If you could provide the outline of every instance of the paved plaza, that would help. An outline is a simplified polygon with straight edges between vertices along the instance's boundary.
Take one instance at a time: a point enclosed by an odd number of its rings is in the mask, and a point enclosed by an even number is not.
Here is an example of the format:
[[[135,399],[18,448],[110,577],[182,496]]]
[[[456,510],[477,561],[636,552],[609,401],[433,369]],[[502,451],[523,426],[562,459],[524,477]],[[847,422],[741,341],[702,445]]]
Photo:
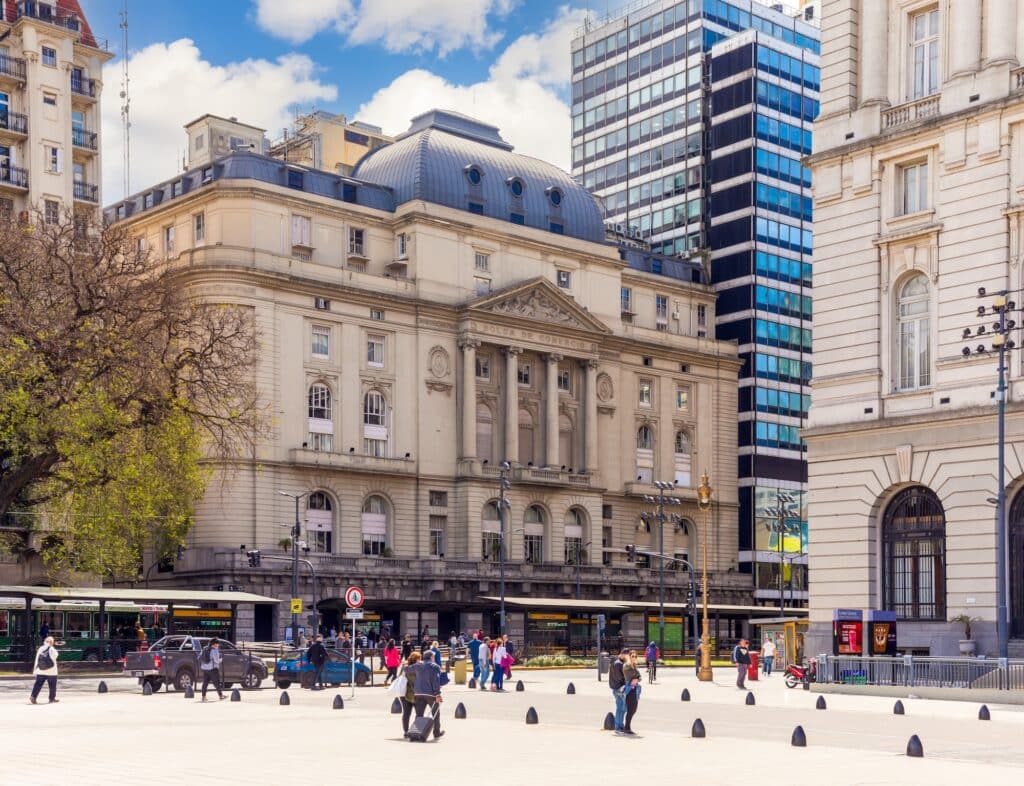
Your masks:
[[[256,784],[350,778],[389,782],[382,773],[394,773],[394,781],[444,782],[486,772],[504,782],[613,784],[687,781],[704,785],[764,782],[792,784],[964,784],[1019,778],[1024,765],[1024,707],[991,705],[991,722],[977,721],[977,703],[905,699],[906,716],[894,716],[889,698],[829,695],[825,712],[814,709],[818,693],[785,689],[780,675],[751,684],[758,704],[747,707],[744,694],[732,685],[732,669],[720,668],[714,684],[699,684],[690,669],[662,669],[658,685],[645,685],[634,725],[640,736],[631,740],[600,729],[612,703],[605,683],[597,683],[593,671],[530,671],[514,675],[525,683],[525,692],[485,693],[452,684],[446,688],[442,722],[447,734],[437,742],[413,744],[401,739],[400,717],[389,713],[392,698],[382,687],[320,691],[290,689],[291,706],[278,706],[280,691],[270,688],[242,693],[241,703],[186,701],[180,692],[143,697],[133,680],[109,679],[110,693],[97,695],[95,679],[62,680],[58,705],[28,705],[28,680],[0,681],[0,721],[5,754],[0,761],[0,783],[5,786],[136,782],[142,784]],[[924,745],[924,759],[905,757],[906,742],[917,733]],[[791,748],[790,735],[798,723],[806,730],[808,748]],[[707,739],[691,739],[689,729],[697,716],[706,724]],[[527,726],[524,719],[530,706],[538,710],[539,725]],[[452,719],[457,703],[465,703],[468,719]],[[332,699],[340,693],[345,709],[332,710]],[[682,688],[690,689],[692,702],[680,702]],[[577,694],[565,694],[570,680]]]

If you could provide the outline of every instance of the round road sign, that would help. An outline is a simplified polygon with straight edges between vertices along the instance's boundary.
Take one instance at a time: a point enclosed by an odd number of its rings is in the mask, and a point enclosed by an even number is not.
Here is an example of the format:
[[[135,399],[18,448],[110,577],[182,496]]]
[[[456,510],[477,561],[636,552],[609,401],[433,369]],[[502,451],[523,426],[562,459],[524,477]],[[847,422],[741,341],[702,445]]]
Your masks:
[[[360,587],[352,586],[347,589],[344,597],[349,608],[361,608],[364,602],[365,598],[363,591]]]

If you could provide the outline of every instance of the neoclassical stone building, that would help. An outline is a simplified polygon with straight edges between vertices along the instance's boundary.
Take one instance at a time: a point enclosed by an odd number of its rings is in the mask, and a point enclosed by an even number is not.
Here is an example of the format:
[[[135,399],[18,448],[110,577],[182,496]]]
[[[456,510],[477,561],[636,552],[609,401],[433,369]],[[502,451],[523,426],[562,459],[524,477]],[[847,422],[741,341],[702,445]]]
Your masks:
[[[994,497],[997,489],[996,359],[993,353],[962,355],[964,345],[992,347],[989,338],[965,339],[964,330],[991,329],[993,317],[980,317],[978,289],[1017,291],[1010,297],[1020,303],[1024,195],[1024,6],[1016,0],[860,0],[825,0],[822,33],[822,109],[815,128],[812,164],[815,200],[813,395],[807,440],[810,466],[810,528],[811,652],[829,651],[832,608],[886,609],[897,613],[899,650],[955,655],[964,629],[949,619],[962,613],[982,620],[974,625],[979,652],[995,653],[996,562]],[[1024,636],[1024,495],[1019,494],[1024,476],[1024,392],[1020,354],[1014,352],[1009,363],[1006,481],[1009,486],[1009,591],[1012,635]]]
[[[699,266],[606,244],[602,213],[595,199],[561,170],[512,151],[492,126],[439,110],[417,118],[405,136],[365,156],[349,178],[238,151],[108,208],[170,265],[181,267],[196,298],[251,308],[263,348],[256,373],[272,420],[271,437],[218,473],[201,506],[183,558],[160,580],[198,587],[237,586],[288,599],[291,563],[281,544],[294,517],[293,502],[278,492],[307,493],[301,508],[304,554],[317,571],[317,599],[328,623],[335,622],[345,586],[359,583],[367,594],[368,623],[406,632],[497,627],[499,472],[509,460],[506,593],[510,598],[572,598],[577,592],[595,608],[621,600],[639,602],[632,616],[616,606],[614,627],[639,639],[645,635],[643,612],[657,598],[657,570],[625,563],[625,543],[657,544],[638,518],[654,479],[678,480],[682,522],[665,530],[665,551],[698,559],[696,487],[705,468],[716,490],[707,543],[716,602],[749,603],[751,578],[736,572],[736,381],[739,366],[735,346],[704,337],[703,325],[714,323],[715,296]],[[521,605],[510,609],[512,631],[555,643],[569,635],[570,622]],[[288,616],[258,607],[242,636],[279,638]],[[668,571],[668,600],[685,601],[686,574]],[[239,545],[262,551],[262,565],[251,569]],[[302,594],[307,608],[315,599],[305,567]],[[588,637],[589,613],[571,621]]]

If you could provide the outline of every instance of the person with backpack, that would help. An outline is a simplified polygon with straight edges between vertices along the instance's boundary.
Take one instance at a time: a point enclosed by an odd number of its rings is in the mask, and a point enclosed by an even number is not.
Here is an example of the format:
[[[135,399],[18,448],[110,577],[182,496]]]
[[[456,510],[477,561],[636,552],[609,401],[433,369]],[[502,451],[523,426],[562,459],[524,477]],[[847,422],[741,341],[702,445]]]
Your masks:
[[[203,674],[203,680],[201,692],[201,701],[206,703],[208,686],[212,682],[217,691],[219,700],[225,699],[222,686],[221,671],[222,656],[219,647],[219,640],[214,636],[200,654],[200,668]]]
[[[615,705],[615,734],[624,734],[624,723],[626,711],[626,695],[625,691],[626,681],[624,670],[625,662],[628,658],[629,650],[624,648],[619,654],[618,658],[611,662],[608,677],[608,686],[612,692]]]
[[[323,642],[323,636],[318,634],[314,642],[306,652],[306,659],[314,666],[315,672],[312,687],[313,690],[320,690],[324,688],[323,671],[328,659],[328,654]]]
[[[56,640],[51,636],[47,636],[42,644],[38,649],[34,661],[33,673],[36,679],[30,697],[30,704],[37,704],[37,699],[44,683],[48,685],[49,703],[56,703],[60,701],[56,697],[57,675],[57,660],[60,654],[54,645]]]
[[[732,652],[732,662],[736,665],[737,671],[737,679],[736,684],[738,689],[745,689],[745,681],[748,667],[751,662],[749,651],[749,641],[746,639],[741,639]]]
[[[656,679],[657,663],[660,655],[660,651],[653,640],[648,645],[645,651],[645,658],[649,681],[652,685]]]

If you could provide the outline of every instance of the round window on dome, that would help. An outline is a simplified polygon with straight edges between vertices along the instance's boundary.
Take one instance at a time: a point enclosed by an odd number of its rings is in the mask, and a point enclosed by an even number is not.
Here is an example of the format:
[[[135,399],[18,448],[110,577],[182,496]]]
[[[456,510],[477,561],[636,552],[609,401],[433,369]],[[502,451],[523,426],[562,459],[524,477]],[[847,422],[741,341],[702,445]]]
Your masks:
[[[555,187],[552,187],[547,190],[549,201],[556,207],[560,206],[563,198],[563,194],[561,190]]]
[[[514,197],[522,197],[524,190],[524,182],[518,177],[509,178],[508,184],[511,192]]]
[[[467,179],[471,185],[479,185],[482,180],[482,171],[477,165],[468,165],[464,170]]]

